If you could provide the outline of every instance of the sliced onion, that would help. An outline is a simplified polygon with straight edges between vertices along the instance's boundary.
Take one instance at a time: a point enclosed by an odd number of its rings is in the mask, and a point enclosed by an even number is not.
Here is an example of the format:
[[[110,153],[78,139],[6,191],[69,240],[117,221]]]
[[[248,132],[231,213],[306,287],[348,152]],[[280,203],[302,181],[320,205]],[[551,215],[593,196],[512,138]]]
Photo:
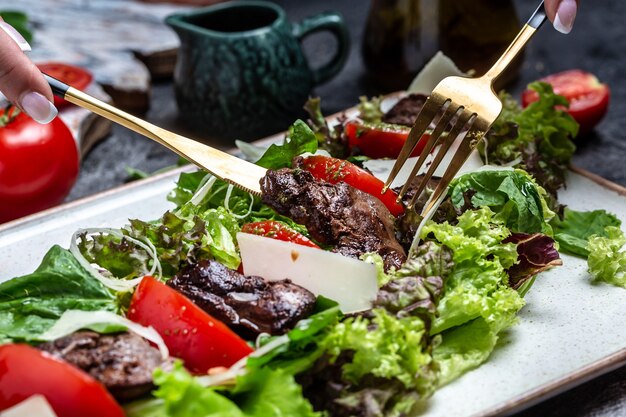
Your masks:
[[[194,205],[197,205],[201,203],[212,188],[215,183],[217,178],[210,174],[207,174],[201,181],[198,189],[189,201]]]
[[[228,187],[224,202],[224,207],[229,211],[232,216],[239,219],[243,219],[247,217],[252,213],[254,202],[254,196],[251,194],[249,194],[250,199],[250,203],[248,211],[244,214],[242,215],[238,215],[234,213],[230,210],[229,203],[230,199],[234,186],[229,184]]]
[[[39,337],[42,341],[50,341],[55,340],[73,333],[81,329],[91,328],[96,325],[113,324],[121,326],[147,340],[155,344],[158,348],[163,358],[166,359],[169,357],[169,351],[162,338],[154,328],[143,326],[117,314],[107,311],[96,311],[66,310],[55,324]]]

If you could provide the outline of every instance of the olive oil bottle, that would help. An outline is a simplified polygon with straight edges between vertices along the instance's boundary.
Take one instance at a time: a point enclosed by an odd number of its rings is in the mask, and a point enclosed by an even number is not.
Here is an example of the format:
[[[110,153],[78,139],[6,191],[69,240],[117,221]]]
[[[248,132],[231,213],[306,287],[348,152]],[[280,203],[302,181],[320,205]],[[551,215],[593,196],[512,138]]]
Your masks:
[[[486,72],[517,34],[520,23],[512,0],[372,0],[362,44],[362,54],[369,75],[377,85],[387,91],[399,90],[407,87],[412,79],[429,59],[440,50],[450,57],[464,72],[472,71],[476,75],[481,75]],[[517,73],[521,59],[516,65],[512,65],[500,81],[510,81]]]

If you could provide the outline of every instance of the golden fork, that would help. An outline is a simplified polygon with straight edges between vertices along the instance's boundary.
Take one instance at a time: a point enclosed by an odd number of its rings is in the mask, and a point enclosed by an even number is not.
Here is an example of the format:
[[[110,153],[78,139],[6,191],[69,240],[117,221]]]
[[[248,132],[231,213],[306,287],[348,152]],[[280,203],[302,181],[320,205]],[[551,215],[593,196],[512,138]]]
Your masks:
[[[266,174],[266,169],[209,146],[166,130],[127,113],[68,85],[48,75],[44,74],[55,95],[119,124],[124,126],[167,147],[179,155],[203,169],[233,185],[257,196],[261,196],[260,179]]]
[[[439,183],[421,212],[422,218],[426,218],[447,190],[448,185],[502,111],[502,104],[493,88],[494,82],[521,51],[526,44],[546,20],[543,0],[508,48],[488,72],[480,78],[447,77],[437,85],[421,110],[405,144],[383,188],[383,193],[387,190],[408,158],[426,130],[443,109],[443,114],[439,119],[416,164],[400,192],[398,200],[402,199],[430,153],[436,146],[440,146],[407,208],[412,209],[447,152],[460,134],[466,131],[466,135],[460,140],[460,144]],[[442,135],[450,123],[452,126],[447,135]]]

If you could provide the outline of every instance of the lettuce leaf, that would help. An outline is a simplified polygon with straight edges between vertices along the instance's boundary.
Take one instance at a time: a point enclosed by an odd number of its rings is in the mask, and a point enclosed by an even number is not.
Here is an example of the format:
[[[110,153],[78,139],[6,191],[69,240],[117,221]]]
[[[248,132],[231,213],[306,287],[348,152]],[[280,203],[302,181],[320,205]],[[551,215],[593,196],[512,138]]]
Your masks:
[[[37,341],[39,336],[51,327],[66,310],[105,311],[117,313],[119,309],[115,296],[78,263],[72,254],[59,246],[55,245],[45,255],[40,265],[33,273],[12,279],[0,284],[0,343]]]
[[[318,149],[318,141],[315,135],[309,126],[303,120],[297,120],[289,129],[288,134],[282,145],[272,144],[261,158],[256,163],[256,164],[269,169],[275,169],[291,167],[291,163],[294,157],[308,152],[313,153]]]
[[[421,318],[414,316],[398,317],[378,307],[372,311],[371,318],[361,316],[351,317],[337,324],[321,342],[325,353],[312,368],[298,377],[302,381],[307,397],[320,409],[330,410],[332,415],[396,416],[406,415],[419,400],[431,396],[437,384],[437,369],[431,356],[432,342],[428,335],[427,326]]]
[[[509,285],[514,289],[518,290],[523,297],[530,287],[529,281],[539,273],[552,267],[562,265],[559,253],[555,247],[555,241],[551,237],[537,233],[533,234],[515,233],[508,238],[503,242],[510,243],[515,243],[517,246],[518,258],[519,262],[507,269],[507,273],[509,276]]]
[[[495,214],[495,218],[502,220],[512,232],[552,234],[552,230],[548,222],[554,215],[549,209],[544,199],[545,191],[538,186],[527,173],[519,170],[496,170],[494,171],[479,171],[466,174],[454,180],[450,186],[450,197],[454,206],[459,209],[467,209],[465,201],[470,200],[472,208],[488,206]]]
[[[498,339],[498,334],[489,326],[483,318],[478,318],[462,326],[452,328],[442,333],[442,342],[433,349],[433,356],[438,365],[440,370],[439,377],[439,386],[443,386],[456,379],[468,371],[476,368],[486,361],[495,347]]]
[[[626,289],[626,253],[623,249],[626,244],[626,238],[620,228],[613,226],[607,226],[604,231],[604,236],[594,235],[590,237],[588,245],[586,249],[589,251],[588,260],[588,265],[589,271],[595,281],[603,281]]]
[[[516,166],[530,173],[556,202],[556,193],[565,183],[565,175],[576,147],[571,139],[578,134],[578,125],[570,115],[561,109],[568,106],[568,100],[554,93],[550,84],[536,81],[528,86],[539,93],[539,100],[522,110],[516,102],[508,96],[504,97],[505,108],[479,148],[484,159],[493,164],[505,165],[517,161]]]
[[[154,381],[158,388],[153,393],[157,400],[132,404],[126,407],[128,417],[150,417],[154,416],[169,417],[280,417],[291,416],[314,417],[321,415],[314,412],[309,402],[302,397],[301,387],[296,383],[293,377],[279,370],[257,369],[237,379],[235,386],[228,389],[203,386],[185,370],[180,362],[176,362],[172,370],[168,372],[161,369],[155,370]]]
[[[447,280],[442,297],[437,308],[439,315],[434,321],[432,333],[437,334],[447,329],[467,323],[481,316],[495,333],[499,332],[514,323],[516,314],[524,304],[523,298],[507,284],[509,277],[505,271],[517,262],[517,249],[514,243],[502,243],[510,234],[502,220],[497,218],[487,206],[474,211],[467,211],[458,218],[458,224],[454,226],[448,223],[437,224],[429,221],[423,229],[421,235],[422,239],[433,239],[451,249],[453,253],[454,267]]]
[[[585,258],[590,254],[587,248],[589,238],[593,235],[604,237],[609,237],[605,231],[606,227],[610,226],[617,227],[621,226],[621,221],[614,215],[603,210],[587,211],[588,212],[576,211],[565,207],[563,218],[555,218],[552,222],[555,234],[555,240],[560,244],[559,249],[565,253]]]

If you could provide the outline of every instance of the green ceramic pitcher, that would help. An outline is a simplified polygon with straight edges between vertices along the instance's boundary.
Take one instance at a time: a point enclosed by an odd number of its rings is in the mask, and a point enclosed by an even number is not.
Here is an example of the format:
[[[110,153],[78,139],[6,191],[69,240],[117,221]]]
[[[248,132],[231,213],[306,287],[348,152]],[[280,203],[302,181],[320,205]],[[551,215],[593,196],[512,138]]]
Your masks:
[[[349,36],[342,17],[336,13],[323,13],[292,24],[287,20],[284,10],[274,3],[259,1],[234,1],[167,17],[166,22],[176,31],[181,41],[174,77],[176,96],[180,114],[184,121],[202,129],[204,137],[249,140],[285,129],[301,114],[301,110],[313,87],[330,79],[342,69],[349,51]],[[317,69],[312,69],[301,48],[301,40],[312,32],[329,31],[337,40],[336,52],[329,62]]]

